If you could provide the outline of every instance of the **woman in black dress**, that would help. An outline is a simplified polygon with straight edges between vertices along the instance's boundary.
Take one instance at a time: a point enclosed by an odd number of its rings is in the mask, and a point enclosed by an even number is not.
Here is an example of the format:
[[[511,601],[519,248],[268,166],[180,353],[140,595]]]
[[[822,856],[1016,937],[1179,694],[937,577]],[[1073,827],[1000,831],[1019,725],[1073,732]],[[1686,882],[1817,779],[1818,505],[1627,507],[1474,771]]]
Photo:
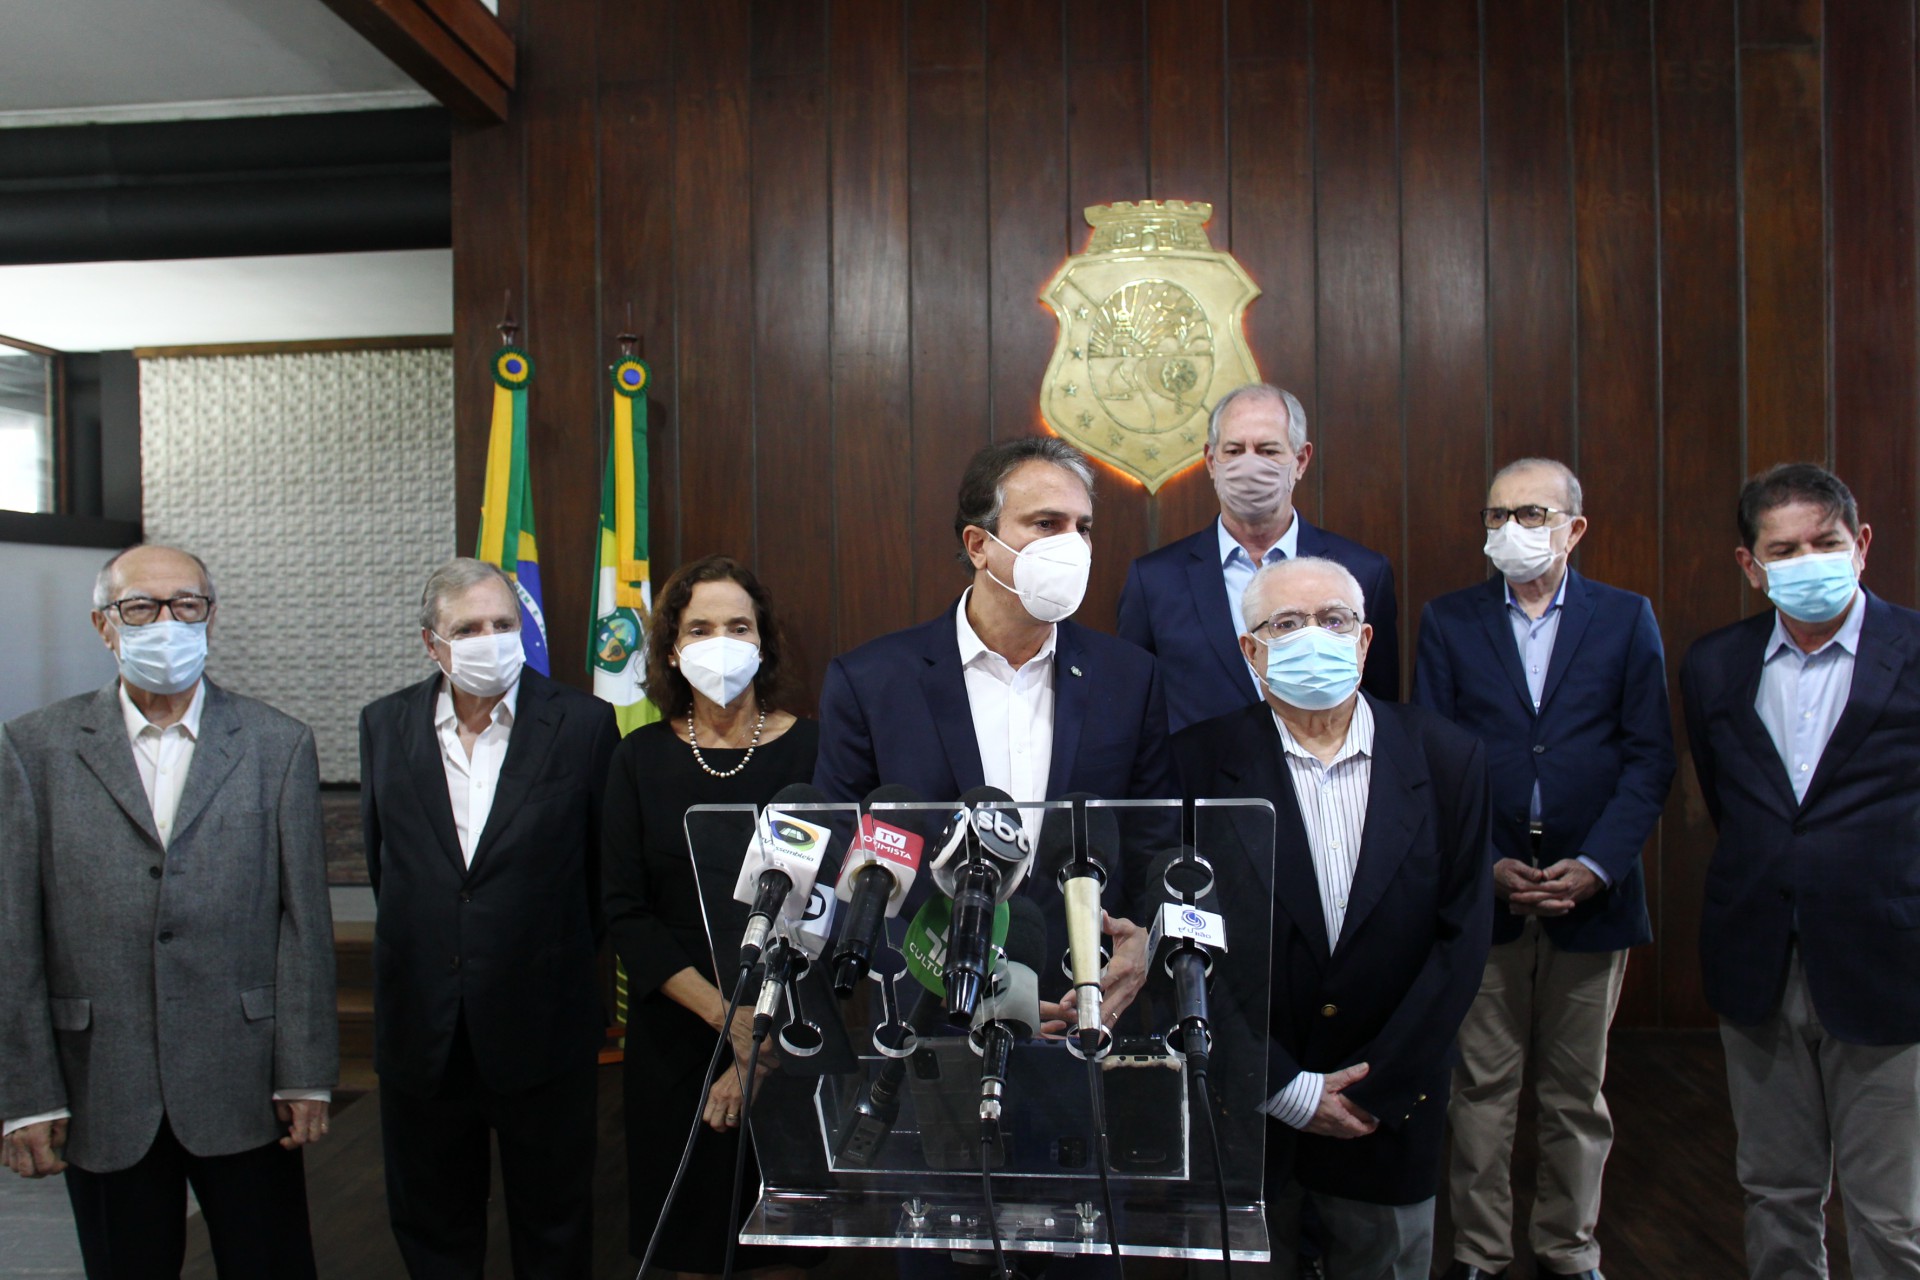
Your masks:
[[[609,931],[627,977],[629,1006],[625,1086],[630,1252],[643,1256],[665,1200],[724,1014],[727,994],[718,989],[683,823],[684,811],[696,804],[766,804],[786,784],[812,781],[819,727],[788,712],[790,681],[768,595],[748,569],[728,557],[710,556],[685,565],[667,582],[657,603],[647,646],[648,691],[667,718],[632,732],[616,750],[604,806],[604,883]],[[687,1275],[720,1273],[728,1236],[739,1226],[726,1220],[736,1153],[742,1136],[740,1073],[724,1061],[702,1118],[711,1130],[702,1133],[654,1260],[655,1266]],[[813,1251],[741,1246],[735,1269],[796,1276]],[[744,1063],[751,1017],[736,1016],[731,1030],[735,1053]],[[745,1210],[760,1176],[749,1151]]]

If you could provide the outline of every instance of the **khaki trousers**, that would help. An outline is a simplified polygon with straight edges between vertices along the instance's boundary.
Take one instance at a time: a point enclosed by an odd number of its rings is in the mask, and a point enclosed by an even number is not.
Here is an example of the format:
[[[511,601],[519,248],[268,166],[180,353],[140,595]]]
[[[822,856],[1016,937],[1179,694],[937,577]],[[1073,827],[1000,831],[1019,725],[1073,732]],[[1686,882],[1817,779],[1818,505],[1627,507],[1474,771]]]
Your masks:
[[[1523,1074],[1530,1058],[1534,1062],[1539,1113],[1539,1170],[1528,1243],[1542,1267],[1567,1275],[1599,1267],[1597,1226],[1604,1166],[1614,1131],[1602,1091],[1609,1028],[1619,1000],[1627,961],[1627,952],[1572,953],[1555,947],[1534,917],[1527,919],[1519,939],[1491,948],[1480,990],[1459,1032],[1460,1063],[1455,1070],[1448,1114],[1451,1130],[1449,1190],[1456,1260],[1496,1273],[1513,1262],[1513,1200],[1510,1169]]]
[[[1846,1217],[1848,1254],[1855,1280],[1913,1280],[1920,1275],[1920,1045],[1864,1046],[1837,1041],[1825,1033],[1809,996],[1800,954],[1794,950],[1780,1008],[1765,1022],[1751,1027],[1721,1022],[1732,1109],[1737,1131],[1736,1166],[1746,1196],[1745,1239],[1748,1264],[1753,1280],[1823,1280],[1827,1275],[1824,1208],[1836,1170]]]

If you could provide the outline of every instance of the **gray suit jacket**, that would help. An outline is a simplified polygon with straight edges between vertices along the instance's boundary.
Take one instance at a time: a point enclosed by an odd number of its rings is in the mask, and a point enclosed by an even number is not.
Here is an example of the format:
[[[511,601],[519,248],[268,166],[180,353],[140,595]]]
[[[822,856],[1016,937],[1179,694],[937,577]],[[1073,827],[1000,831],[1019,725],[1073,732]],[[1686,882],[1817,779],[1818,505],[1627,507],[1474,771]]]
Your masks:
[[[275,1089],[327,1089],[336,1083],[338,1055],[331,917],[325,875],[314,739],[308,727],[259,702],[208,683],[197,742],[168,847],[162,850],[124,726],[115,685],[63,701],[0,726],[0,1119],[71,1109],[66,1159],[92,1172],[129,1168],[149,1149],[164,1113],[181,1144],[199,1156],[229,1154],[261,1146],[283,1135],[270,1098]]]

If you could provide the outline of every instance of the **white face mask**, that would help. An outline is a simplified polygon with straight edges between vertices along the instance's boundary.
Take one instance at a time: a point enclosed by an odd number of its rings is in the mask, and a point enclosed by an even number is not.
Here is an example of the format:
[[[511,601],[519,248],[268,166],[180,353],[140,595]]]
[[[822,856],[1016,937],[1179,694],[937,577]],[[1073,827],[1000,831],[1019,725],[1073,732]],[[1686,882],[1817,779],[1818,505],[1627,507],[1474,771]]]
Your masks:
[[[119,643],[117,658],[120,673],[129,685],[163,696],[177,694],[192,689],[202,675],[207,654],[207,622],[185,623],[170,619],[159,619],[143,626],[118,628]]]
[[[1484,553],[1508,581],[1520,583],[1532,582],[1547,573],[1559,558],[1552,545],[1553,534],[1560,526],[1524,527],[1510,518],[1507,523],[1487,532]]]
[[[450,655],[450,668],[442,667],[455,687],[475,697],[491,697],[503,694],[520,678],[525,659],[520,631],[516,630],[447,640],[435,633],[435,638],[447,645]]]
[[[1015,555],[1014,583],[1010,586],[988,571],[994,582],[1016,593],[1030,616],[1043,623],[1055,623],[1072,615],[1083,601],[1090,575],[1091,551],[1089,541],[1076,531],[1039,538],[1017,551],[990,532],[988,536]]]
[[[760,649],[752,643],[735,637],[721,636],[702,639],[685,644],[678,650],[679,670],[694,689],[721,706],[730,706],[755,679],[761,665]]]

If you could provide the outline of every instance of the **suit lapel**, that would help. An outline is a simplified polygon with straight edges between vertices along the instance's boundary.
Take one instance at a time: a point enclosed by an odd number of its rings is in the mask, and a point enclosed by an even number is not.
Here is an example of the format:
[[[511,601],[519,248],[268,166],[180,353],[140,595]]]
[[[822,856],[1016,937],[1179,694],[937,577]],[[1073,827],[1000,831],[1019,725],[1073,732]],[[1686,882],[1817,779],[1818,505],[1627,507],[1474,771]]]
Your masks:
[[[405,699],[399,728],[409,776],[419,804],[442,850],[457,874],[464,875],[467,869],[461,852],[452,810],[445,765],[434,719],[434,714],[442,677],[435,675],[415,686]]]
[[[1286,912],[1317,958],[1324,962],[1330,953],[1323,912],[1309,842],[1277,731],[1272,726],[1271,712],[1264,703],[1236,716],[1234,743],[1221,755],[1223,776],[1239,785],[1230,789],[1230,794],[1271,797],[1275,814],[1273,859],[1270,870],[1253,851],[1260,842],[1245,826],[1249,815],[1235,814],[1242,827],[1242,841],[1252,859],[1257,879],[1270,887],[1272,899]]]
[[[524,803],[535,780],[540,777],[554,741],[562,717],[546,681],[533,672],[523,674],[505,755],[486,822],[474,846],[474,856],[467,874],[476,874],[499,836]]]
[[[1893,639],[1885,605],[1869,593],[1863,599],[1868,612],[1863,622],[1847,703],[1820,758],[1802,804],[1803,808],[1813,805],[1837,771],[1859,747],[1881,713],[1909,656]]]
[[[1496,576],[1488,580],[1477,598],[1477,612],[1488,636],[1492,651],[1528,715],[1534,715],[1531,693],[1527,684],[1506,603],[1504,580]]]
[[[959,794],[983,785],[984,774],[960,661],[955,610],[950,610],[943,618],[930,624],[929,641],[922,654],[926,665],[921,676],[921,689]]]
[[[1053,735],[1046,798],[1055,799],[1072,791],[1073,770],[1086,713],[1091,683],[1099,677],[1083,652],[1076,629],[1070,622],[1057,625],[1052,675],[1054,696]]]
[[[208,681],[201,716],[199,733],[173,823],[173,839],[177,841],[204,811],[243,753],[244,741],[241,724],[225,692]]]
[[[1218,551],[1217,525],[1210,524],[1190,540],[1191,556],[1186,567],[1188,585],[1198,620],[1200,633],[1206,637],[1209,648],[1230,676],[1251,694],[1253,687],[1249,671],[1237,643],[1239,628],[1235,602],[1229,601]]]
[[[126,731],[118,694],[117,677],[115,682],[96,694],[80,731],[77,753],[119,807],[157,849],[161,845],[149,800],[140,779]]]
[[[1737,704],[1732,710],[1738,737],[1750,755],[1758,771],[1773,788],[1784,812],[1790,814],[1799,807],[1785,763],[1756,707],[1767,644],[1772,632],[1772,615],[1770,611],[1754,618],[1756,634],[1742,641],[1730,686],[1736,692]]]
[[[1570,666],[1592,617],[1594,606],[1593,594],[1577,574],[1568,568],[1560,619],[1554,641],[1542,694],[1542,709],[1550,704],[1559,682]],[[1510,637],[1508,648],[1515,649]]]
[[[1342,941],[1353,937],[1382,897],[1407,855],[1411,836],[1421,819],[1423,792],[1430,782],[1425,760],[1396,717],[1374,701],[1375,736],[1365,826],[1341,931]]]

